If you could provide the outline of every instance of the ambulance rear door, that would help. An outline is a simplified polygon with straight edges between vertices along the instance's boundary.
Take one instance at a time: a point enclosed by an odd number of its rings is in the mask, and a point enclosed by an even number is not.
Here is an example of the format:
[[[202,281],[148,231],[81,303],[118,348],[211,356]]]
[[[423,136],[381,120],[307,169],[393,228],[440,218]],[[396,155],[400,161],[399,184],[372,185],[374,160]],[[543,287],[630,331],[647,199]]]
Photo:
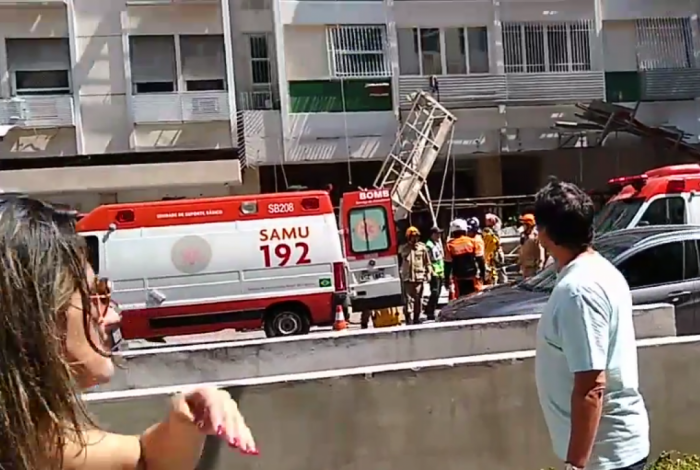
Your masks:
[[[345,252],[350,274],[351,307],[356,311],[369,310],[401,306],[403,302],[397,252],[398,242],[392,214],[392,209],[389,190],[367,190],[343,194],[340,213]]]

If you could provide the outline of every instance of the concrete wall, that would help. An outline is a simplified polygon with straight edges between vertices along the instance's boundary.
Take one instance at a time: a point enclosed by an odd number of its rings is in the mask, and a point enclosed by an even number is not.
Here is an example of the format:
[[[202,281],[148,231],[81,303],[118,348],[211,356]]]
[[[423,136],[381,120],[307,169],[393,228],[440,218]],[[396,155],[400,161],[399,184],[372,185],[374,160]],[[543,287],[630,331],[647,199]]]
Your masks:
[[[323,373],[229,382],[220,385],[237,387],[240,406],[255,436],[261,454],[259,458],[242,457],[224,447],[216,470],[265,470],[392,469],[421,470],[428,468],[471,470],[532,470],[563,466],[552,453],[548,434],[544,425],[534,382],[534,351],[345,370],[327,371]],[[697,453],[700,449],[700,430],[697,413],[700,376],[697,372],[697,359],[700,355],[700,337],[640,340],[639,351],[641,389],[650,412],[652,456],[665,449]],[[165,414],[166,394],[177,389],[167,388],[124,393],[93,394],[88,400],[110,400],[90,404],[99,422],[108,429],[131,433],[141,432]]]
[[[119,390],[234,379],[319,371],[335,368],[346,368],[531,349],[535,347],[535,338],[539,314],[518,317],[472,320],[407,327],[401,327],[314,335],[295,338],[207,344],[128,351],[122,355],[127,369],[120,370],[110,384],[103,386],[100,390]],[[638,338],[675,336],[675,318],[672,305],[658,304],[636,308],[635,325]]]

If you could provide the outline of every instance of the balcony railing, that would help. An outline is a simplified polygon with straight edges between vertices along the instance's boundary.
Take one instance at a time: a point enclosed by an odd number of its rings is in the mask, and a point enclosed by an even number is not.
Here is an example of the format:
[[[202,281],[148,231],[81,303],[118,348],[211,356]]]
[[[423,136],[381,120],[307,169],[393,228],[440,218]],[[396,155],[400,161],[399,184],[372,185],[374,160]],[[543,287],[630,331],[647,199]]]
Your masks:
[[[7,125],[15,125],[19,127],[33,128],[50,127],[65,127],[74,125],[73,98],[69,95],[59,95],[49,96],[27,96],[15,97],[10,99],[0,100],[0,124]]]
[[[441,76],[437,78],[440,102],[451,108],[460,108],[492,106],[499,102],[505,101],[507,97],[506,80],[505,75],[457,75],[453,76]],[[430,76],[401,76],[399,80],[399,88],[402,106],[409,106],[408,95],[419,90],[430,91]]]
[[[261,90],[249,92],[241,92],[238,96],[237,107],[239,111],[252,111],[275,110],[280,110],[280,99],[278,91],[274,88],[269,90]]]
[[[602,71],[585,72],[488,75],[461,75],[437,77],[439,101],[450,108],[469,108],[494,106],[498,104],[536,104],[541,103],[566,104],[605,98],[605,77]],[[398,79],[401,98],[401,104],[404,108],[409,105],[407,97],[410,93],[420,90],[431,91],[429,76],[403,76]]]
[[[133,95],[133,110],[135,123],[159,123],[168,122],[172,123],[195,122],[228,121],[230,118],[228,100],[228,91],[208,91],[206,92],[189,92],[175,93],[141,94]]]

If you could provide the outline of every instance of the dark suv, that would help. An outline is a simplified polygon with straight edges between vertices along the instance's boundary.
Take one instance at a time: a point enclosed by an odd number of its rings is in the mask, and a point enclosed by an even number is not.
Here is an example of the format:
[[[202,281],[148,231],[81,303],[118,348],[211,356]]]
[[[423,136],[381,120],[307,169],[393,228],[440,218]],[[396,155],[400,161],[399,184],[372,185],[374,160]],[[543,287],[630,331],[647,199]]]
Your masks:
[[[650,226],[610,232],[595,238],[594,247],[621,271],[629,283],[635,305],[655,303],[673,303],[676,309],[676,325],[678,335],[700,334],[700,226]],[[441,310],[438,321],[450,321],[468,319],[541,313],[550,293],[556,282],[556,270],[551,266],[532,278],[513,285],[499,286],[467,298],[452,301]]]

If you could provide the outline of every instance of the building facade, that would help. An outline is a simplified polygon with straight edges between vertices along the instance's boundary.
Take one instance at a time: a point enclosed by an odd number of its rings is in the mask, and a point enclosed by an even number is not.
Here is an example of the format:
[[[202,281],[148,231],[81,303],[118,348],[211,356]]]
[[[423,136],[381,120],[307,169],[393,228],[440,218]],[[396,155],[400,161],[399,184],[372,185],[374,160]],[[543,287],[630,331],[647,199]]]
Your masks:
[[[613,175],[641,171],[682,157],[623,139],[613,147],[597,147],[595,133],[553,131],[556,121],[576,121],[576,103],[602,99],[638,108],[637,117],[646,124],[680,128],[696,139],[700,131],[700,40],[697,2],[670,0],[662,4],[649,0],[329,0],[0,0],[0,186],[39,192],[50,199],[87,209],[106,202],[245,193],[283,189],[290,185],[368,186],[394,141],[411,92],[420,89],[430,90],[459,117],[449,150],[460,188],[449,196],[488,196],[532,191],[550,173],[596,188]]]

